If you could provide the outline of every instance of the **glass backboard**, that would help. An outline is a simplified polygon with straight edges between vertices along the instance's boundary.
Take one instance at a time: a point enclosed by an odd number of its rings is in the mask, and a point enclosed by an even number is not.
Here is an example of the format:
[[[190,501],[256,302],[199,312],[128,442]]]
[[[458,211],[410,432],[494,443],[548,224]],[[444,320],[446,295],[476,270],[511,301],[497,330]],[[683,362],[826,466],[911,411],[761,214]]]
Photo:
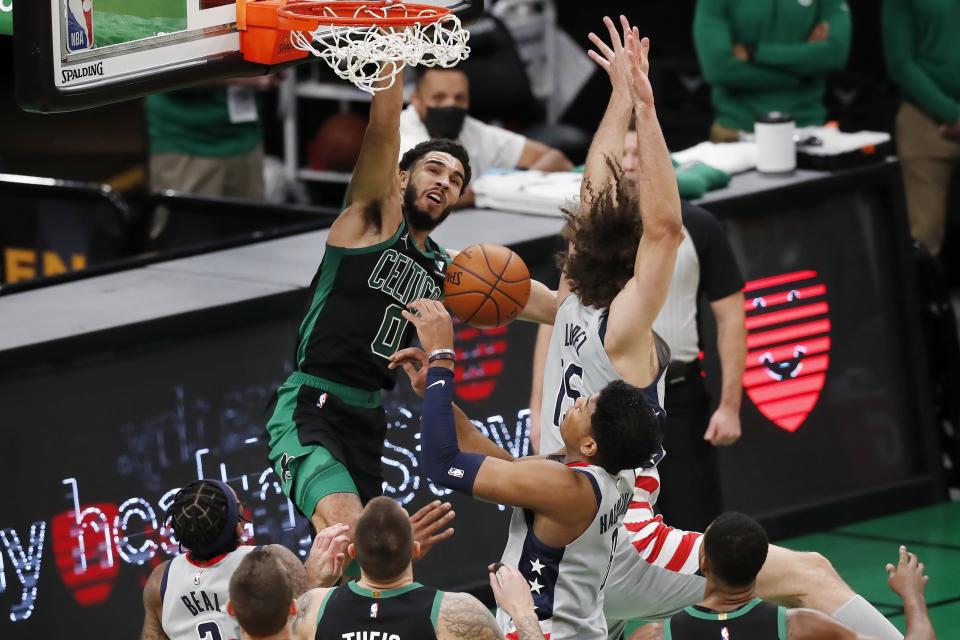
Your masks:
[[[96,106],[200,82],[229,77],[262,75],[270,72],[270,67],[244,62],[240,54],[240,36],[236,27],[236,0],[17,0],[14,14],[14,42],[17,70],[17,98],[23,109],[42,112],[68,111]],[[463,18],[470,18],[483,4],[469,0],[417,0],[422,3],[451,7]]]

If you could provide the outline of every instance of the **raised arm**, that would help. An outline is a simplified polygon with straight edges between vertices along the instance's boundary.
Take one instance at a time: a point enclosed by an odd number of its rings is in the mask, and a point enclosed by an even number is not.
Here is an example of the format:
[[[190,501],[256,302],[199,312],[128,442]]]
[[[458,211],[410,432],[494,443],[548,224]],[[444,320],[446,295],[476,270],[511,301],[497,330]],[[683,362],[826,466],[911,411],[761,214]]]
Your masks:
[[[927,610],[924,591],[929,578],[924,574],[924,564],[920,562],[916,555],[909,552],[905,546],[899,546],[899,560],[897,565],[887,564],[886,569],[888,576],[888,585],[903,601],[907,630],[904,640],[935,640],[935,633]]]
[[[596,34],[590,33],[588,37],[597,50],[590,50],[587,55],[609,74],[611,85],[611,93],[605,113],[591,143],[585,163],[583,179],[581,185],[581,208],[589,209],[592,205],[592,194],[604,191],[608,185],[615,182],[616,177],[610,163],[618,161],[623,155],[624,140],[633,110],[629,86],[630,80],[629,60],[624,51],[624,40],[634,31],[625,17],[620,15],[623,38],[609,16],[604,18],[604,23],[608,30],[610,41],[609,46]]]
[[[852,23],[846,0],[827,0],[822,4],[821,24],[828,25],[826,38],[820,39],[815,38],[801,43],[757,43],[753,58],[757,64],[783,70],[802,76],[821,75],[843,69],[846,65],[850,50]]]
[[[695,12],[693,28],[693,38],[698,59],[705,79],[712,86],[772,89],[797,87],[800,83],[800,78],[792,73],[739,60],[733,54],[733,41],[726,13],[727,0],[698,0]]]
[[[648,364],[652,338],[652,325],[666,298],[673,272],[678,248],[683,236],[680,199],[671,159],[657,119],[652,89],[644,69],[649,42],[645,37],[637,50],[630,54],[632,78],[631,86],[638,138],[639,160],[636,184],[643,230],[637,249],[633,276],[611,303],[604,344],[614,366],[626,376],[627,369]],[[642,375],[633,379],[640,383]]]
[[[346,208],[335,222],[331,230],[329,241],[336,246],[351,247],[361,245],[366,240],[378,238],[366,238],[373,229],[374,236],[393,233],[401,220],[400,196],[398,170],[400,116],[403,106],[403,75],[401,71],[394,80],[394,84],[388,89],[375,93],[372,99],[368,123],[360,152],[346,195]]]

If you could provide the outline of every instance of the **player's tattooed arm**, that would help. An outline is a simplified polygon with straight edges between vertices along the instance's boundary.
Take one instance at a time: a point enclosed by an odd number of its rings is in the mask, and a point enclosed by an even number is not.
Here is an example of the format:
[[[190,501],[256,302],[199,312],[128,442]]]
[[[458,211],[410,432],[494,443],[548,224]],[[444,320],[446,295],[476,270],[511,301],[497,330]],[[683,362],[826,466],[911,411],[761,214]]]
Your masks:
[[[439,640],[501,640],[503,635],[496,621],[487,608],[474,597],[465,593],[445,593],[442,598],[438,621],[437,636]]]
[[[145,615],[140,640],[169,640],[162,628],[161,622],[162,608],[162,600],[161,585],[164,572],[169,562],[169,560],[155,567],[149,577],[143,591],[143,600]]]
[[[312,639],[315,633],[315,626],[308,623],[308,620],[315,620],[320,606],[329,589],[319,588],[308,591],[300,596],[296,600],[297,612],[291,625],[291,635],[294,640],[301,639]]]
[[[534,613],[530,613],[513,619],[519,640],[543,640],[545,636],[543,634],[536,616]]]

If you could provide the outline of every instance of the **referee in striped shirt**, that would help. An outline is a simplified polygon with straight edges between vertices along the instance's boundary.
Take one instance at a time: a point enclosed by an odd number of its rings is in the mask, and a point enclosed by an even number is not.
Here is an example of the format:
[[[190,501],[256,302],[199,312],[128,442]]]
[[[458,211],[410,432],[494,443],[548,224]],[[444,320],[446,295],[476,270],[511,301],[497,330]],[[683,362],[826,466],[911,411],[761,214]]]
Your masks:
[[[707,210],[684,201],[682,211],[685,237],[678,251],[675,269],[666,301],[652,328],[667,341],[671,349],[671,360],[665,383],[665,408],[668,416],[663,442],[667,455],[658,467],[663,488],[656,505],[671,526],[690,531],[703,531],[723,509],[716,447],[734,444],[741,435],[740,412],[746,343],[743,279],[722,225]],[[717,347],[721,366],[721,393],[716,409],[711,412],[711,399],[701,372],[699,355],[702,345],[699,333],[698,305],[702,297],[709,304],[716,322]]]

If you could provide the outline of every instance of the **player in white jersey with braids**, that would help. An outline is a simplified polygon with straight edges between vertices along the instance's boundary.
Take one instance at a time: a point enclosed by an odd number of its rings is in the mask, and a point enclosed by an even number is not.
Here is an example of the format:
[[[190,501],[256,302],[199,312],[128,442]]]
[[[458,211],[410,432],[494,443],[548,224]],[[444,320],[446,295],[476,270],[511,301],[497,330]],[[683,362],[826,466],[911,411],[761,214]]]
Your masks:
[[[255,546],[241,544],[245,522],[242,516],[243,507],[233,489],[223,481],[202,478],[189,483],[177,492],[165,518],[185,553],[163,562],[154,568],[144,588],[143,599],[145,614],[140,640],[196,640],[200,638],[237,638],[237,623],[229,604],[229,583],[237,567],[254,550],[275,560],[282,569],[294,595],[298,596],[310,587],[329,586],[342,572],[343,558],[331,557],[328,551],[336,543],[345,545],[344,524],[329,528],[316,536],[305,564],[293,552],[278,544]]]
[[[575,398],[592,395],[613,380],[622,379],[641,389],[661,408],[663,399],[662,376],[669,357],[651,327],[666,297],[682,233],[680,203],[673,168],[657,119],[645,65],[638,80],[630,75],[629,54],[614,23],[607,17],[610,45],[591,33],[591,58],[608,72],[613,87],[610,101],[587,157],[579,213],[567,215],[565,237],[570,243],[559,294],[560,300],[544,371],[540,425],[540,452],[551,452],[563,448],[556,427]],[[606,588],[604,606],[612,637],[619,637],[623,620],[634,618],[656,619],[668,616],[702,599],[705,581],[697,574],[701,533],[680,531],[668,526],[652,511],[661,487],[654,461],[637,471],[634,494],[619,535],[630,544],[619,544]],[[845,584],[827,560],[817,553],[800,553],[772,546],[757,581],[758,596],[789,606],[802,606],[821,610],[860,632],[886,640],[903,638],[893,625]],[[640,163],[633,194],[618,164],[632,113],[636,119]],[[621,15],[624,39],[637,33]],[[645,39],[641,47],[644,65],[649,44]]]

